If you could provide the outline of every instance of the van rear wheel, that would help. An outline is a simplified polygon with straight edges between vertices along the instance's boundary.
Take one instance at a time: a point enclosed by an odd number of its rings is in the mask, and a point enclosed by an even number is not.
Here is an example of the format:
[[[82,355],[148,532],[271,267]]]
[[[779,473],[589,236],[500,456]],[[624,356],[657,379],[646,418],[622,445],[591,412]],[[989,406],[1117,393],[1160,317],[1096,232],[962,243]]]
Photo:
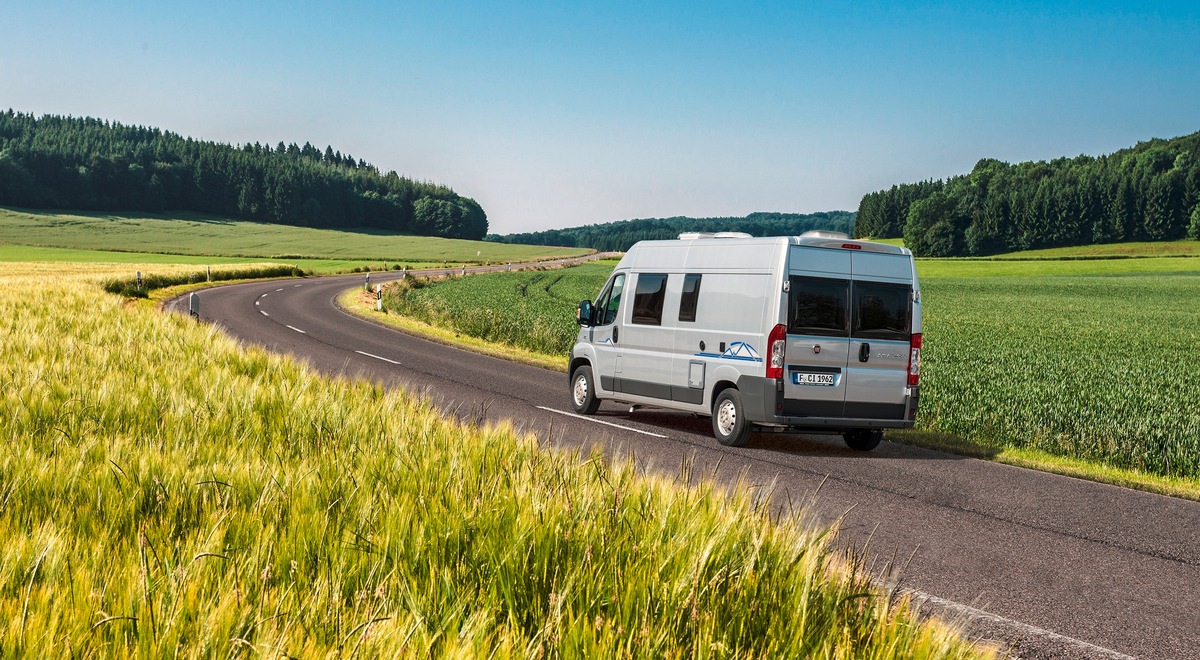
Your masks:
[[[850,449],[858,451],[870,451],[876,448],[880,443],[883,437],[883,430],[855,430],[843,433],[843,437],[845,442]]]
[[[719,394],[713,406],[712,423],[714,435],[723,446],[739,447],[745,445],[748,441],[752,431],[752,427],[743,414],[744,409],[739,390],[730,387]]]
[[[571,394],[573,409],[578,413],[588,415],[594,414],[599,409],[600,401],[596,396],[592,372],[589,366],[581,365],[573,372],[571,380]]]

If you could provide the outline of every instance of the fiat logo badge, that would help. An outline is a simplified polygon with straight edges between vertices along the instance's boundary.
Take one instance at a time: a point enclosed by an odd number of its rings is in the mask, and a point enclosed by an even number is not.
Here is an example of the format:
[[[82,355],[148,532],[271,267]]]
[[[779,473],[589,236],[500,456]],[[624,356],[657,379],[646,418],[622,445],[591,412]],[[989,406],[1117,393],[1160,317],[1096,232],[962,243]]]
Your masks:
[[[812,349],[813,354],[819,354],[821,351],[821,346],[819,345],[814,345]]]

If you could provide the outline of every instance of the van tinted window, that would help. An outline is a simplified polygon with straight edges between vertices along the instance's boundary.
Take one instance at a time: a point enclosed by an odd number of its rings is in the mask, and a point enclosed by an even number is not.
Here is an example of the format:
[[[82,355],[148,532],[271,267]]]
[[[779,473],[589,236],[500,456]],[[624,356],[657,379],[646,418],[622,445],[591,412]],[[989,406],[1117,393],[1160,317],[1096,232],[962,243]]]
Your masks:
[[[855,314],[853,337],[860,338],[906,341],[910,338],[912,288],[906,285],[901,285],[865,282],[856,282],[854,286]]]
[[[613,323],[617,316],[622,291],[625,279],[625,273],[618,273],[610,282],[598,297],[593,313],[595,320],[595,325],[601,326]]]
[[[696,319],[696,312],[700,288],[701,278],[701,274],[688,274],[684,277],[678,321],[694,322]]]
[[[842,280],[790,276],[789,287],[788,332],[793,334],[846,337],[849,333],[848,313],[849,293],[849,282]]]
[[[632,323],[646,325],[661,325],[663,306],[665,295],[667,275],[663,274],[644,274],[638,274],[633,309]]]

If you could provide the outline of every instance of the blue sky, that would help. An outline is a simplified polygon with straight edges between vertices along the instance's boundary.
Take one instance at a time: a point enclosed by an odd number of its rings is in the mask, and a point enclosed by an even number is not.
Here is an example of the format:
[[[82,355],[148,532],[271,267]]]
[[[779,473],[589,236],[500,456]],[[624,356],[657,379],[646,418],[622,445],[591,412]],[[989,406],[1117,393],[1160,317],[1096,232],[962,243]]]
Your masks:
[[[897,183],[962,174],[983,156],[1015,161],[1110,152],[1153,137],[1172,137],[1200,130],[1200,3],[1053,3],[584,3],[381,2],[27,3],[3,0],[0,48],[0,107],[26,112],[96,116],[223,142],[309,142],[334,148],[410,177],[443,183],[482,203],[497,234],[641,217],[741,215],[755,211],[855,210],[862,194]]]

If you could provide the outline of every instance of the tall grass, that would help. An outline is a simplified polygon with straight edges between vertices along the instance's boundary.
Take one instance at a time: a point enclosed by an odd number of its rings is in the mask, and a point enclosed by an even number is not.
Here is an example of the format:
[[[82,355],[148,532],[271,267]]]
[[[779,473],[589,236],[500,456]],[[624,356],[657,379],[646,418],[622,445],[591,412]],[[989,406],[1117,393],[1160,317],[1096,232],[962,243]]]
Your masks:
[[[507,426],[480,428],[447,420],[422,399],[369,384],[321,378],[293,360],[241,348],[213,328],[123,303],[99,290],[102,275],[55,276],[60,289],[42,276],[7,274],[0,270],[0,571],[0,654],[30,656],[311,656],[680,657],[965,657],[980,653],[937,622],[918,623],[904,601],[877,592],[815,533],[790,517],[774,521],[760,499],[740,485],[728,490],[704,480],[692,487],[640,473],[628,464],[547,451]]]
[[[304,270],[292,265],[278,264],[239,267],[224,266],[214,270],[162,273],[145,273],[139,280],[136,272],[134,276],[116,277],[106,279],[101,286],[106,292],[129,297],[147,297],[149,292],[160,288],[206,281],[224,281],[281,277],[300,277],[308,274]],[[177,268],[172,271],[182,271]]]

